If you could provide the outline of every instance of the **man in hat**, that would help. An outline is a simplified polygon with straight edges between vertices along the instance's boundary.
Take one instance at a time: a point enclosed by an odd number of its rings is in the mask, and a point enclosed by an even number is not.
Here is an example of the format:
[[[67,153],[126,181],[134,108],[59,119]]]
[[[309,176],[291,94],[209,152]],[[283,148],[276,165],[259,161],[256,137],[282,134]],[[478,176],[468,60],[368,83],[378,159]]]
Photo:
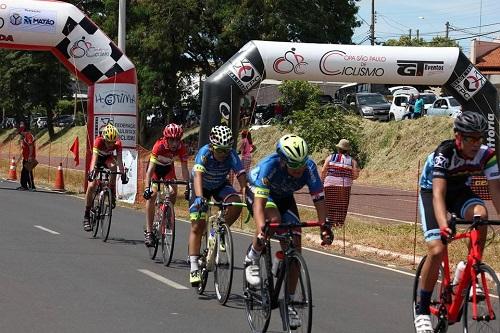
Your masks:
[[[357,179],[359,175],[359,169],[357,161],[350,156],[351,146],[350,142],[346,139],[341,139],[336,146],[337,148],[337,153],[333,153],[326,158],[321,172],[321,176],[325,192],[325,197],[328,219],[335,225],[339,226],[344,224],[349,203],[351,187],[353,180]]]

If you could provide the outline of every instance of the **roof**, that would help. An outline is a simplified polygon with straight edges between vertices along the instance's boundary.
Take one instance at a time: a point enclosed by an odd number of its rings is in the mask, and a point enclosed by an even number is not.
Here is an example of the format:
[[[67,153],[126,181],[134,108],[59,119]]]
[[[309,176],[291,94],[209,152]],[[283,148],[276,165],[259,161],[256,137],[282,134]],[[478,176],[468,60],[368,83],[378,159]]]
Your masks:
[[[480,70],[482,74],[500,74],[500,46],[484,54],[476,59],[476,67]]]

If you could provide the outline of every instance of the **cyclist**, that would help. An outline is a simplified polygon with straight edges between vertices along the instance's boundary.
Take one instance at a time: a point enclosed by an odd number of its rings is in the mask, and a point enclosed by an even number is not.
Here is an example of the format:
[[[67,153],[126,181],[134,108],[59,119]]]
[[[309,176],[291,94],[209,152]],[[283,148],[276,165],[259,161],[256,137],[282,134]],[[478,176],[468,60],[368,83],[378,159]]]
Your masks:
[[[178,156],[181,162],[182,178],[186,180],[189,178],[188,164],[187,166],[188,155],[184,144],[181,140],[183,133],[182,127],[176,124],[172,123],[164,127],[163,136],[155,142],[152,150],[146,175],[145,190],[143,196],[146,200],[146,222],[145,245],[149,247],[153,245],[153,240],[152,227],[154,215],[155,203],[158,187],[156,183],[151,186],[151,180],[158,180],[162,179],[169,180],[176,179],[176,175],[174,165],[174,157]],[[171,190],[170,201],[175,205],[177,194],[177,185],[171,185]]]
[[[119,137],[116,127],[111,124],[107,124],[103,129],[101,135],[96,137],[94,141],[93,152],[90,164],[88,178],[88,185],[85,198],[86,202],[83,224],[84,230],[88,232],[92,230],[89,219],[93,193],[97,185],[94,180],[97,175],[96,170],[97,168],[104,167],[112,171],[116,171],[117,167],[122,174],[121,179],[123,184],[127,183],[128,179],[124,171],[124,168],[122,160],[122,143]],[[110,186],[112,193],[112,207],[115,208],[116,196],[116,175],[110,175]]]
[[[444,141],[428,157],[425,163],[420,181],[419,209],[425,241],[427,242],[427,258],[422,270],[420,301],[416,308],[415,327],[417,333],[427,333],[433,332],[430,316],[429,304],[434,286],[437,280],[445,246],[441,240],[441,236],[450,237],[452,232],[447,223],[447,212],[454,213],[458,217],[470,220],[476,215],[480,215],[482,219],[488,219],[488,213],[484,202],[470,189],[470,177],[474,175],[485,175],[488,181],[489,189],[496,211],[500,212],[500,176],[495,151],[483,145],[485,133],[488,129],[488,124],[485,118],[478,112],[465,111],[454,120],[454,139]],[[487,232],[486,228],[480,228],[480,248],[483,249]]]
[[[192,180],[190,206],[189,213],[190,211],[191,229],[189,239],[190,279],[190,283],[194,287],[198,286],[201,281],[201,274],[199,270],[198,261],[201,243],[201,238],[206,226],[205,226],[208,208],[206,204],[206,200],[213,196],[217,201],[234,202],[241,202],[236,190],[230,185],[227,178],[230,171],[232,169],[238,180],[243,195],[245,194],[246,178],[246,174],[244,169],[235,149],[233,147],[233,138],[231,129],[226,126],[216,126],[211,129],[209,139],[209,143],[201,147],[195,158],[195,164],[192,170]],[[225,221],[229,227],[237,219],[241,212],[241,207],[231,206],[226,211]]]
[[[246,199],[249,209],[253,216],[256,226],[255,234],[245,258],[245,275],[249,284],[255,286],[260,284],[259,259],[263,247],[262,240],[264,236],[262,232],[266,220],[278,221],[285,225],[291,225],[301,223],[293,193],[307,185],[316,209],[318,220],[322,223],[321,234],[322,244],[331,244],[333,240],[333,235],[330,224],[326,222],[326,212],[323,187],[315,162],[309,158],[307,143],[300,137],[292,134],[288,134],[280,138],[276,146],[276,152],[266,157],[258,163],[256,167],[251,170],[249,177],[249,188],[246,192]],[[293,330],[302,325],[300,319],[293,307],[289,307],[290,326]],[[301,232],[299,227],[295,232],[294,244],[301,251]],[[291,293],[292,299],[299,274],[292,274]]]

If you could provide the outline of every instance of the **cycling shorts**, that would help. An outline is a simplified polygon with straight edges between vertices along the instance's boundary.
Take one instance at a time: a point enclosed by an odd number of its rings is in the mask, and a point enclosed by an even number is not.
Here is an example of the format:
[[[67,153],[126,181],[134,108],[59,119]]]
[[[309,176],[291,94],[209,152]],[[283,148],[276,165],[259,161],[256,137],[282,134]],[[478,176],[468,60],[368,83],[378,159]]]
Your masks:
[[[211,190],[203,189],[203,196],[206,200],[210,200],[213,197],[217,201],[223,201],[230,196],[238,193],[228,182],[215,189]],[[190,220],[205,220],[207,215],[208,207],[206,206],[200,209],[193,207],[193,203],[195,198],[193,185],[191,182],[190,186],[191,190],[189,203],[190,205],[189,212],[190,216]]]
[[[176,179],[176,175],[175,170],[173,164],[167,165],[163,165],[155,164],[154,167],[152,176],[151,180],[169,180]]]
[[[297,225],[301,223],[299,216],[298,209],[297,205],[295,201],[294,196],[283,198],[275,199],[269,194],[266,204],[265,208],[277,208],[281,216],[281,221],[280,225]],[[246,194],[246,202],[249,212],[253,215],[254,192],[252,191],[252,187],[247,187]],[[301,235],[301,228],[295,228],[292,232],[296,235]],[[287,232],[283,229],[275,232],[279,233],[278,234]]]
[[[96,162],[96,168],[105,168],[110,169],[110,165],[116,165],[116,157],[113,155],[98,155]]]
[[[432,191],[421,189],[419,195],[419,213],[421,220],[425,241],[427,242],[441,239],[439,226],[435,216],[433,204]],[[447,211],[454,214],[458,217],[463,219],[467,210],[472,206],[477,205],[485,205],[484,201],[477,196],[469,187],[463,187],[455,191],[448,192],[445,200]]]

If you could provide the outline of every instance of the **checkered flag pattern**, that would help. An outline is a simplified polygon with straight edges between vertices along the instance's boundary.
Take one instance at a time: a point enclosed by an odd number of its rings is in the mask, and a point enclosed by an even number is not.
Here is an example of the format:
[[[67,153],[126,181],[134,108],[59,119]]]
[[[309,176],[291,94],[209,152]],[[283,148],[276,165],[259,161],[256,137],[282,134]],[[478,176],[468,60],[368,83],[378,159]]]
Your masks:
[[[473,192],[477,195],[483,200],[492,200],[488,188],[487,180],[485,176],[473,176],[471,179],[471,188]]]
[[[135,67],[132,63],[114,44],[89,18],[84,17],[78,21],[69,16],[62,31],[65,37],[56,47],[76,69],[94,83],[108,79],[115,76],[120,73]]]

